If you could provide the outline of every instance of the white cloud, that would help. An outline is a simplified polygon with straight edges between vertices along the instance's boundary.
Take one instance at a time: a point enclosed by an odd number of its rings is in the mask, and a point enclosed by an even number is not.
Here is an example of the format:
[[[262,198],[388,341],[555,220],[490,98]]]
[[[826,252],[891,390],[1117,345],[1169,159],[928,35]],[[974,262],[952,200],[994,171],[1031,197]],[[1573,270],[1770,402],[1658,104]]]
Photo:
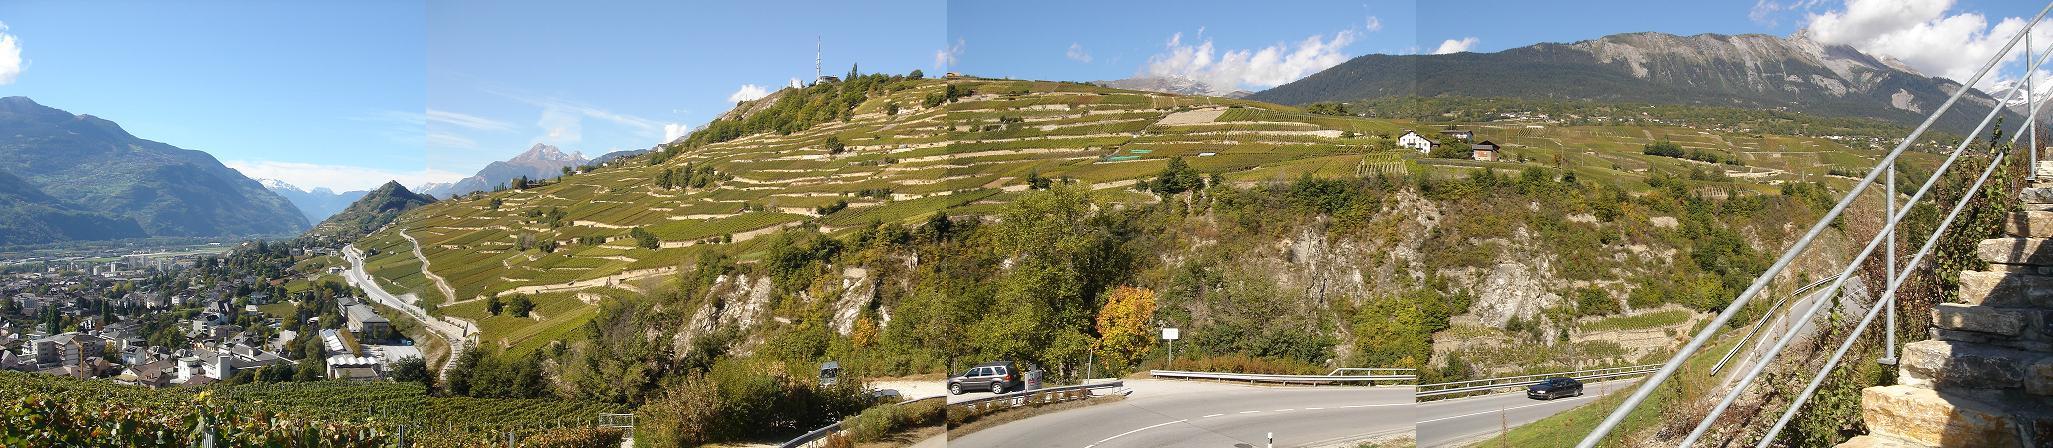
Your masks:
[[[1369,16],[1366,21],[1366,29],[1370,32],[1379,32],[1383,27],[1383,25],[1379,18],[1375,16]]]
[[[398,171],[365,167],[341,165],[327,165],[297,162],[228,160],[222,163],[250,178],[271,179],[281,180],[299,187],[309,189],[324,187],[336,191],[368,190],[379,186],[388,181],[395,180],[410,187],[432,182],[451,182],[467,177],[463,174],[426,168],[418,171]]]
[[[1166,43],[1166,51],[1150,57],[1142,73],[1153,76],[1186,78],[1199,81],[1217,88],[1267,88],[1290,82],[1344,62],[1349,58],[1341,50],[1354,42],[1357,36],[1354,30],[1345,30],[1328,37],[1316,34],[1296,43],[1280,43],[1258,49],[1228,50],[1220,53],[1210,38],[1194,45],[1184,43],[1182,33],[1174,33]]]
[[[456,134],[445,132],[431,132],[426,135],[426,143],[429,147],[438,148],[463,149],[474,149],[478,147],[474,140]]]
[[[1475,37],[1466,37],[1458,40],[1454,39],[1449,39],[1442,42],[1437,49],[1434,50],[1432,54],[1446,54],[1470,51],[1479,40]]]
[[[664,143],[672,142],[688,134],[690,130],[689,125],[678,123],[668,123],[664,125]]]
[[[4,32],[9,29],[4,22],[0,22],[0,85],[12,84],[25,68],[25,62],[21,56],[21,48],[17,37]]]
[[[631,128],[650,139],[661,136],[663,123],[638,116],[619,113],[578,102],[552,97],[532,95],[513,90],[483,86],[482,91],[542,108],[542,114],[537,124],[545,133],[534,140],[560,146],[578,143],[582,137],[581,118],[594,118]]]
[[[728,101],[737,103],[745,101],[750,101],[767,96],[768,90],[763,87],[752,84],[743,84],[740,88],[728,97]]]
[[[504,122],[461,113],[431,109],[427,109],[425,116],[426,122],[452,125],[475,130],[492,131],[504,131],[512,129],[512,124]]]
[[[1077,62],[1088,63],[1092,62],[1092,56],[1082,47],[1080,43],[1072,43],[1064,54],[1066,58]]]
[[[1825,45],[1848,45],[1870,55],[1897,59],[1924,74],[1964,82],[1989,59],[1995,57],[2005,43],[2024,29],[2024,19],[2013,17],[1999,19],[1992,25],[1990,19],[1977,12],[1952,12],[1953,0],[1847,0],[1841,8],[1807,16],[1807,28],[1812,39]],[[2033,32],[2033,38],[2043,51],[2045,43],[2053,43],[2053,35],[2044,24]],[[2022,61],[2022,44],[2005,56],[2003,68],[2022,69],[2010,64]],[[1984,77],[1977,87],[1988,88],[2015,74],[1999,74]]]
[[[545,131],[542,136],[535,138],[537,142],[560,146],[573,145],[581,142],[582,134],[582,120],[583,116],[568,108],[555,106],[549,106],[544,108],[536,125]]]
[[[1749,19],[1758,24],[1773,27],[1779,25],[1781,16],[1786,12],[1801,11],[1811,11],[1823,4],[1826,0],[1789,0],[1785,1],[1767,0],[1758,0],[1749,12]]]
[[[960,55],[963,53],[966,43],[962,38],[958,38],[956,42],[948,47],[936,51],[935,58],[935,66],[937,70],[944,70],[955,65]]]

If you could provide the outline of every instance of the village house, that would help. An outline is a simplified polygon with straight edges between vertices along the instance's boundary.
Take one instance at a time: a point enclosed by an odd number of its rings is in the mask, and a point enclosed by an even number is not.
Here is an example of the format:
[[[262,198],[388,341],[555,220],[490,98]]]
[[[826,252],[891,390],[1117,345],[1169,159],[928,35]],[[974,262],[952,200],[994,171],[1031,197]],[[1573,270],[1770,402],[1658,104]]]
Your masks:
[[[1480,161],[1496,161],[1500,160],[1500,146],[1490,141],[1486,140],[1472,145],[1472,159]]]
[[[1413,149],[1423,154],[1430,152],[1436,143],[1431,139],[1425,137],[1412,130],[1407,130],[1396,139],[1398,146]]]

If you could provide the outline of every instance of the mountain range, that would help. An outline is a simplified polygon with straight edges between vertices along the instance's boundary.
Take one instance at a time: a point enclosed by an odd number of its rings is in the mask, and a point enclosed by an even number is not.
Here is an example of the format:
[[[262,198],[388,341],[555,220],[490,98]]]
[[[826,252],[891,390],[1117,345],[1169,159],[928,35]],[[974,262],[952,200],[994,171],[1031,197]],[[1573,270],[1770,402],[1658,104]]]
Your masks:
[[[337,192],[325,187],[317,187],[310,189],[305,189],[277,179],[257,179],[265,188],[285,198],[301,211],[309,222],[319,222],[340,211],[365,194],[368,190],[358,190]]]
[[[352,241],[364,235],[377,230],[396,219],[401,213],[419,206],[435,202],[433,197],[415,193],[395,181],[390,181],[376,189],[359,193],[359,199],[327,218],[307,233],[307,237],[332,239],[338,241]]]
[[[0,170],[18,178],[4,207],[10,216],[42,216],[21,222],[67,222],[70,216],[92,224],[78,231],[39,232],[33,237],[8,238],[18,243],[145,236],[213,236],[293,234],[308,228],[308,221],[292,203],[204,152],[184,149],[131,135],[114,122],[89,115],[79,115],[43,105],[23,96],[0,98]],[[51,215],[46,209],[86,213]],[[122,220],[129,220],[141,233],[137,236]],[[84,216],[96,214],[116,221],[110,222]]]
[[[451,183],[433,183],[421,186],[422,193],[441,198],[446,198],[478,191],[490,191],[521,176],[533,180],[550,179],[560,176],[563,168],[581,166],[591,162],[580,152],[564,153],[555,146],[537,143],[524,152],[508,160],[492,162],[470,177]]]
[[[1138,76],[1131,78],[1091,82],[1097,85],[1111,88],[1188,95],[1198,95],[1231,98],[1242,98],[1250,96],[1251,92],[1213,85],[1189,78],[1169,76]]]
[[[1690,36],[1645,32],[1612,35],[1573,43],[1545,43],[1493,53],[1466,52],[1435,55],[1365,55],[1304,78],[1254,94],[1249,99],[1290,104],[1395,97],[1436,97],[1445,96],[1583,99],[1611,102],[1678,104],[1785,110],[1830,116],[1870,118],[1915,125],[1963,85],[1947,79],[1924,76],[1897,61],[1867,55],[1849,46],[1819,44],[1802,31],[1790,36],[1701,34]],[[1972,128],[1998,101],[1979,91],[1970,91],[1938,125],[1962,133]]]

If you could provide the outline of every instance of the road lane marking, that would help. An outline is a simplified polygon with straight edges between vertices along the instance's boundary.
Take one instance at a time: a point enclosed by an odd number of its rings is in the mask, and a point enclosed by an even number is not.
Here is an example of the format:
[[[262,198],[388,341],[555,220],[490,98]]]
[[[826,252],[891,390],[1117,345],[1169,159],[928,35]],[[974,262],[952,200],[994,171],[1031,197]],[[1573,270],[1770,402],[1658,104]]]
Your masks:
[[[1263,412],[1259,410],[1249,410],[1247,411],[1242,411],[1237,413],[1240,414],[1247,414]]]
[[[1098,445],[1117,438],[1154,428],[1179,423],[1187,422],[1188,418],[1182,420],[1170,421],[1133,430],[1106,438],[1085,447],[1086,448],[1094,448]]]
[[[1198,418],[1208,418],[1217,417],[1225,415],[1226,414],[1209,414],[1211,415],[1206,415]]]
[[[1310,411],[1311,410],[1323,410],[1326,408],[1320,407],[1307,407],[1303,409]]]
[[[1447,417],[1440,418],[1415,422],[1421,424],[1435,422],[1445,420],[1483,415],[1543,405],[1561,403],[1560,399],[1537,403],[1501,409]],[[1579,400],[1592,397],[1574,397],[1567,400]]]
[[[1272,411],[1273,412],[1289,412],[1297,410],[1293,408],[1291,409],[1283,409]]]

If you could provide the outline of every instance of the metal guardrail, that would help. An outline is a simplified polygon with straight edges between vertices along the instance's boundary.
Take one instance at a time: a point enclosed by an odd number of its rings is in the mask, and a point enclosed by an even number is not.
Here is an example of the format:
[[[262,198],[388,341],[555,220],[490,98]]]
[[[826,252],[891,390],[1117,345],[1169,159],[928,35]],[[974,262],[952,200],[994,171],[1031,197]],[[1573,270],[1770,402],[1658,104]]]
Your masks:
[[[1413,371],[1413,369],[1379,369],[1346,368],[1338,369],[1327,375],[1289,375],[1204,372],[1161,370],[1150,370],[1150,376],[1162,378],[1209,379],[1207,380],[1258,382],[1287,384],[1305,384],[1310,385],[1336,383],[1366,382],[1371,385],[1379,381],[1399,382],[1416,381],[1416,374],[1374,374],[1373,371]],[[1372,371],[1370,375],[1340,375],[1344,371]]]
[[[781,444],[779,448],[796,448],[809,447],[825,440],[828,435],[841,432],[844,419],[802,435]],[[947,396],[929,396],[901,401],[897,404],[902,406],[923,401],[945,399]]]
[[[2009,154],[1999,147],[1978,179],[1967,189],[1908,264],[1898,264],[1895,252],[1895,235],[1902,221],[1948,172],[1982,132],[2005,107],[1994,107],[1932,173],[1930,177],[1899,207],[1895,185],[1896,162],[1908,148],[1971,89],[1959,88],[1883,158],[1842,197],[1702,330],[1656,371],[1576,445],[1580,448],[1593,448],[1611,434],[1624,419],[1710,341],[1730,320],[1800,256],[1812,243],[1882,176],[1886,174],[1887,215],[1880,230],[1849,263],[1826,291],[1828,296],[1837,292],[1855,271],[1888,241],[1886,291],[1803,391],[1791,403],[1771,429],[1755,443],[1757,447],[1768,445],[1822,383],[1824,378],[1882,310],[1889,310],[1889,326],[1894,324],[1895,296],[1902,281],[1913,273],[1921,271],[1917,267],[1962,210],[1981,193],[1987,180]],[[1791,326],[1744,374],[1678,445],[1690,446],[1704,436],[1706,432],[1773,360],[1785,350],[1803,326]],[[2053,9],[2051,2],[2030,19],[2006,44],[1960,85],[1977,86]],[[2048,57],[2035,58],[2027,43],[2024,72],[2029,78]],[[1799,318],[1805,322],[1814,318],[1831,299],[1814,302]],[[1894,328],[1888,329],[1887,354],[1895,354]],[[2041,104],[2027,96],[2032,122]],[[2025,89],[2014,89],[1997,104],[2007,104]],[[2037,159],[2037,140],[2032,141],[2030,158]],[[2012,133],[2013,142],[2025,133]]]
[[[1621,367],[1541,374],[1526,375],[1419,385],[1415,397],[1422,398],[1486,391],[1502,388],[1527,386],[1538,383],[1546,378],[1567,377],[1579,380],[1597,380],[1642,375],[1654,372],[1661,365],[1641,365]]]
[[[993,403],[1003,404],[1007,407],[1016,407],[1031,404],[1038,404],[1072,400],[1085,397],[1093,390],[1111,388],[1124,388],[1123,381],[1110,381],[1112,382],[1052,387],[1002,394],[954,403],[947,405],[953,407],[966,407],[981,411]],[[1083,395],[1072,395],[1080,392]]]
[[[1777,316],[1775,310],[1779,308],[1790,299],[1802,296],[1816,287],[1839,278],[1835,276],[1821,279],[1800,287],[1786,295],[1767,308],[1760,319],[1746,335],[1731,349],[1710,369],[1710,373],[1715,374],[1719,373],[1735,355],[1744,349],[1749,341],[1766,327],[1769,322]]]

